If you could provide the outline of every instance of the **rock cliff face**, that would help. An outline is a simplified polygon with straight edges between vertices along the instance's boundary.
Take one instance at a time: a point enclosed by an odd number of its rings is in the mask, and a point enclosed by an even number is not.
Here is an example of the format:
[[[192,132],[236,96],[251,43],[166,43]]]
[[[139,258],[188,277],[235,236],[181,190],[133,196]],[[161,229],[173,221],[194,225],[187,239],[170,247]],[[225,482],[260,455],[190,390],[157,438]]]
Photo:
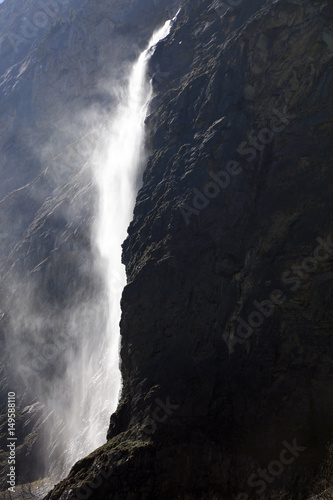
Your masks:
[[[68,336],[70,309],[85,305],[103,320],[103,306],[101,281],[95,273],[91,236],[96,204],[96,189],[93,184],[91,164],[96,148],[102,146],[102,132],[112,111],[115,98],[113,87],[121,82],[129,67],[150,38],[152,29],[164,22],[168,8],[172,13],[179,2],[150,0],[143,2],[109,0],[101,2],[74,0],[5,0],[0,5],[0,206],[1,213],[0,224],[0,437],[1,489],[7,487],[7,393],[14,390],[17,395],[17,484],[37,479],[47,473],[49,455],[60,456],[57,422],[50,425],[53,413],[37,400],[67,370],[63,355],[79,349],[79,342]],[[90,330],[89,338],[79,340],[92,345],[100,341],[101,333],[95,324]],[[90,320],[81,314],[79,319],[84,325]],[[52,438],[48,435],[51,426],[57,430]]]
[[[106,444],[73,466],[70,475],[49,494],[47,499],[209,499],[284,498],[307,498],[332,438],[333,405],[332,332],[332,145],[333,7],[329,0],[228,0],[224,2],[187,0],[169,37],[160,43],[149,65],[155,91],[146,125],[150,155],[123,252],[129,282],[122,297],[121,357],[124,386],[118,409],[111,417]],[[101,285],[94,273],[90,236],[96,196],[87,163],[91,150],[100,146],[95,135],[87,141],[85,135],[104,127],[113,105],[112,83],[119,81],[169,7],[174,10],[177,2],[48,1],[5,2],[0,5],[0,91],[1,209],[0,358],[1,450],[5,450],[6,404],[7,390],[22,386],[22,378],[9,377],[13,344],[17,343],[16,314],[23,314],[21,297],[30,297],[36,318],[47,303],[50,312],[44,323],[38,323],[38,331],[63,344],[67,307],[96,301]],[[42,450],[47,440],[44,423],[50,416],[35,398],[35,387],[28,384],[19,396],[22,407],[18,413],[20,483],[45,475]],[[60,353],[49,364],[35,362],[49,384],[64,370]],[[33,325],[20,321],[21,340],[29,339]],[[28,461],[35,460],[35,468],[27,467]],[[98,330],[91,341],[99,340]]]
[[[156,93],[147,122],[148,143],[151,151],[123,254],[129,280],[122,297],[121,356],[124,385],[119,408],[111,418],[107,444],[74,466],[69,476],[46,498],[137,499],[215,498],[274,498],[275,492],[286,492],[288,498],[306,498],[332,435],[333,402],[332,337],[332,145],[333,8],[329,0],[211,2],[187,2],[171,35],[159,45],[150,65]]]

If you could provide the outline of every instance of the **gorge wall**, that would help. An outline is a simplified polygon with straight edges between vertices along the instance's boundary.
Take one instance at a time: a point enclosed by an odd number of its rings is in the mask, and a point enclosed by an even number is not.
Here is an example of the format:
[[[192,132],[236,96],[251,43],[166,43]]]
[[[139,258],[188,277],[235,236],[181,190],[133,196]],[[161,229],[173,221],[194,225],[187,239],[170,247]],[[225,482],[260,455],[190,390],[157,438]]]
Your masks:
[[[83,498],[136,499],[216,498],[273,498],[284,491],[286,498],[305,498],[311,493],[312,483],[326,455],[325,445],[332,440],[333,394],[332,347],[332,106],[333,6],[327,1],[267,1],[219,3],[206,0],[186,3],[170,36],[158,46],[151,63],[155,92],[147,122],[148,144],[151,152],[122,254],[129,280],[122,297],[121,350],[123,389],[120,404],[111,418],[107,444],[76,464],[67,479],[56,487],[47,499]],[[157,64],[160,74],[153,75]]]
[[[329,0],[201,0],[186,0],[169,37],[159,44],[149,66],[155,92],[146,122],[149,157],[122,255],[129,281],[122,296],[121,347],[122,394],[117,410],[111,417],[106,444],[75,464],[67,478],[55,486],[46,499],[176,500],[213,498],[245,500],[249,498],[308,498],[332,439],[333,395],[332,342],[332,107],[333,7]],[[74,2],[58,9],[61,14],[47,30],[41,29],[14,50],[7,32],[20,33],[19,21],[40,9],[35,2],[0,4],[1,48],[0,114],[2,177],[0,206],[2,210],[1,296],[1,410],[3,426],[8,387],[22,386],[22,373],[15,383],[10,370],[16,312],[22,314],[22,296],[33,297],[33,311],[39,319],[47,302],[50,314],[39,328],[68,349],[76,349],[80,339],[63,339],[69,307],[85,303],[95,310],[94,316],[80,318],[94,332],[89,341],[97,343],[104,320],[100,275],[90,272],[94,265],[90,237],[96,197],[86,154],[74,155],[72,145],[93,130],[103,131],[117,98],[110,88],[119,81],[148,40],[154,27],[162,23],[166,8],[176,9],[174,2]],[[33,386],[22,390],[21,483],[39,478],[46,461],[39,453],[48,439],[46,427],[38,427],[47,416]],[[55,384],[63,369],[61,352],[39,368],[45,376],[45,384]],[[84,150],[102,147],[95,134]],[[29,338],[29,327],[22,322],[22,339]],[[36,458],[34,470],[28,467],[27,456]]]

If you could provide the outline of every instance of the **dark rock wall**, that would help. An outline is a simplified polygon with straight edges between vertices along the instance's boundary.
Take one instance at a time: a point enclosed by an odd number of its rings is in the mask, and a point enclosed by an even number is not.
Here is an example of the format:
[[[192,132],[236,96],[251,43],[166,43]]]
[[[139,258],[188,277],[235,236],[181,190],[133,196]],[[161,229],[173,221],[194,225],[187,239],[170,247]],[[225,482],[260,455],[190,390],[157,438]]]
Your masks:
[[[215,491],[218,499],[274,498],[274,491],[286,491],[291,498],[305,498],[321,462],[325,459],[325,444],[332,440],[333,393],[332,348],[332,100],[333,12],[330,0],[218,1],[187,1],[168,40],[159,45],[149,67],[156,91],[147,121],[147,142],[151,152],[123,253],[129,281],[122,298],[122,370],[124,385],[119,409],[111,418],[107,444],[74,466],[69,476],[47,498],[174,499],[189,494],[202,500]],[[49,162],[91,129],[81,116],[97,109],[103,123],[114,104],[104,82],[119,80],[157,25],[170,2],[121,3],[111,2],[72,2],[72,12],[63,8],[47,30],[41,28],[28,43],[20,43],[18,52],[8,43],[8,31],[22,34],[22,18],[32,16],[40,9],[32,0],[21,5],[6,1],[0,6],[1,52],[0,108],[2,241],[1,262],[1,346],[11,336],[10,310],[19,307],[21,294],[15,295],[17,282],[35,290],[37,312],[47,303],[52,309],[50,336],[59,311],[73,302],[90,301],[99,293],[100,283],[85,271],[93,265],[89,237],[96,195],[84,159],[67,160],[50,169]],[[33,424],[40,422],[43,407],[24,394],[27,409],[20,414],[24,457],[27,449],[35,454],[45,445],[43,431]],[[4,405],[8,383],[8,368],[1,360],[1,401]],[[22,482],[39,477],[40,464],[34,470],[22,473]]]
[[[232,8],[209,1],[187,3],[170,37],[160,44],[150,64],[156,93],[147,121],[148,141],[151,151],[123,254],[129,280],[122,297],[122,371],[124,382],[121,404],[111,419],[108,444],[77,464],[65,482],[58,486],[48,498],[64,498],[70,488],[78,498],[89,490],[89,498],[136,499],[174,499],[190,493],[196,498],[208,498],[211,491],[219,498],[274,498],[274,491],[286,491],[290,498],[305,498],[320,464],[325,458],[325,444],[332,439],[333,396],[332,346],[332,102],[333,10],[329,1],[292,1],[244,2]],[[256,471],[270,466],[267,480]]]

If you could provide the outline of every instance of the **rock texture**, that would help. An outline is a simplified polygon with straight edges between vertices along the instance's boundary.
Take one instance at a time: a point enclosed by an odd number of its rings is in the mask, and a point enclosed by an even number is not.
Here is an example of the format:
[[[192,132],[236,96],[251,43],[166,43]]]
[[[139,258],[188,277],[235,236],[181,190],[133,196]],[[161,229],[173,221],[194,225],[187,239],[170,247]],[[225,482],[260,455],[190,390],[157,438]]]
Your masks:
[[[146,44],[154,27],[165,21],[166,9],[175,9],[177,2],[162,0],[140,2],[111,0],[100,2],[73,0],[5,0],[0,5],[0,163],[1,180],[0,191],[0,345],[0,432],[1,490],[6,487],[7,392],[15,390],[17,397],[18,438],[17,451],[17,484],[35,480],[47,473],[50,457],[61,457],[58,434],[61,430],[45,406],[40,399],[66,370],[65,356],[80,348],[78,340],[68,337],[69,313],[72,307],[100,305],[95,312],[103,320],[103,306],[101,281],[95,271],[91,235],[97,198],[92,176],[92,163],[97,146],[103,147],[101,133],[106,126],[115,101],[113,89],[127,74],[128,67]],[[101,329],[95,328],[88,338],[79,340],[90,345],[100,341]],[[79,321],[86,324],[86,318],[80,315]],[[48,435],[50,427],[54,429],[52,436]]]
[[[333,398],[332,341],[332,109],[333,7],[329,0],[226,0],[187,0],[169,37],[160,44],[149,66],[155,89],[147,123],[147,139],[150,155],[123,254],[129,282],[123,294],[121,366],[124,383],[120,404],[110,420],[107,444],[74,465],[68,477],[48,494],[47,499],[169,500],[275,498],[276,492],[304,500],[309,494],[332,437]],[[38,326],[47,337],[60,339],[67,306],[93,301],[100,292],[100,283],[90,271],[93,264],[90,234],[96,197],[87,163],[96,140],[80,142],[93,127],[104,126],[114,103],[112,83],[120,80],[157,25],[172,2],[59,1],[56,11],[49,11],[47,26],[31,32],[24,19],[33,20],[41,5],[35,0],[5,2],[0,5],[1,47],[0,76],[1,224],[1,380],[0,391],[2,439],[6,425],[6,399],[9,386],[21,387],[22,379],[8,378],[16,332],[14,320],[23,296],[33,297],[33,311],[38,315],[46,303],[50,312],[46,323]],[[50,417],[34,398],[34,386],[22,391],[19,417],[21,482],[34,480],[44,473],[41,461],[34,468],[22,469],[45,447],[44,420]],[[50,366],[37,364],[50,384],[64,368],[58,355]],[[87,123],[86,116],[98,117],[99,123]],[[11,32],[25,38],[10,42]],[[32,328],[28,325],[21,338],[28,338]]]
[[[307,498],[320,464],[325,458],[325,446],[332,438],[333,397],[332,342],[332,105],[333,9],[328,0],[215,2],[187,2],[171,35],[159,45],[150,66],[156,93],[147,122],[148,142],[151,151],[123,254],[129,280],[122,297],[122,372],[124,384],[120,406],[111,418],[107,444],[74,466],[69,476],[45,498],[50,499],[86,498],[95,499],[205,499],[214,493],[218,499],[274,498],[275,492],[284,491],[291,498]],[[257,471],[268,468],[268,480]]]

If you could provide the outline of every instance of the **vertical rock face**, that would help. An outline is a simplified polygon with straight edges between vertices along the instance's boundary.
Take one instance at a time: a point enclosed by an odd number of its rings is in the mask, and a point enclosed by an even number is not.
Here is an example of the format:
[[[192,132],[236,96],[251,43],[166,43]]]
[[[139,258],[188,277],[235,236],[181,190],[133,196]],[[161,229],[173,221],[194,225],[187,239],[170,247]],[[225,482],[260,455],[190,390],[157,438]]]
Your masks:
[[[123,294],[121,320],[123,392],[117,412],[111,418],[107,444],[79,463],[48,498],[65,498],[69,490],[78,497],[89,492],[89,498],[135,499],[182,499],[186,493],[201,500],[213,492],[220,498],[274,498],[274,492],[288,492],[291,498],[306,498],[320,463],[325,459],[325,446],[332,438],[333,397],[332,338],[332,105],[333,9],[328,1],[206,2],[187,2],[171,35],[158,46],[150,65],[156,93],[147,122],[150,155],[123,254],[129,280]]]
[[[325,454],[325,446],[332,438],[333,397],[332,344],[332,104],[333,10],[329,0],[226,1],[222,3],[207,0],[187,2],[169,38],[158,47],[149,67],[156,91],[146,124],[150,154],[123,255],[129,281],[122,298],[122,370],[124,385],[118,410],[111,418],[107,444],[74,466],[69,476],[47,498],[173,499],[187,495],[200,499],[215,493],[218,498],[274,498],[274,491],[286,491],[292,498],[305,498]],[[2,246],[1,259],[1,347],[13,331],[10,307],[20,309],[21,291],[27,277],[34,293],[36,315],[46,302],[52,311],[46,331],[53,338],[61,327],[58,314],[64,304],[90,302],[101,284],[86,270],[92,267],[90,232],[95,196],[84,158],[69,156],[50,166],[48,160],[57,156],[89,128],[79,113],[99,110],[103,119],[113,106],[104,82],[122,75],[120,60],[132,61],[159,21],[168,2],[124,3],[71,2],[72,12],[58,5],[61,17],[48,13],[49,26],[32,32],[24,20],[34,21],[40,4],[31,0],[20,5],[6,1],[0,5],[1,29],[0,93]],[[43,420],[43,408],[25,393],[25,407],[19,417],[22,465],[26,451],[36,458],[46,438],[38,426]],[[1,359],[1,415],[5,413],[6,392],[10,383],[5,359]],[[39,462],[35,470],[24,470],[22,481],[37,478],[42,467]],[[10,39],[10,33],[20,33],[21,39]],[[16,222],[8,232],[8,221]]]
[[[154,28],[164,22],[167,8],[173,11],[179,3],[167,0],[124,1],[110,0],[99,2],[72,0],[5,0],[0,6],[0,250],[0,437],[0,489],[7,489],[7,393],[14,390],[17,395],[17,484],[29,482],[46,474],[50,455],[53,463],[62,450],[58,436],[60,427],[52,423],[52,411],[41,403],[42,397],[57,389],[57,383],[66,371],[68,358],[78,352],[82,343],[92,349],[101,342],[105,323],[103,288],[100,277],[96,272],[91,236],[96,210],[97,193],[93,179],[93,160],[96,149],[103,148],[102,136],[113,109],[115,98],[114,87],[123,81],[129,67],[146,44]],[[70,337],[71,309],[78,312],[75,321],[81,323],[79,340]],[[56,437],[49,437],[51,427]]]

